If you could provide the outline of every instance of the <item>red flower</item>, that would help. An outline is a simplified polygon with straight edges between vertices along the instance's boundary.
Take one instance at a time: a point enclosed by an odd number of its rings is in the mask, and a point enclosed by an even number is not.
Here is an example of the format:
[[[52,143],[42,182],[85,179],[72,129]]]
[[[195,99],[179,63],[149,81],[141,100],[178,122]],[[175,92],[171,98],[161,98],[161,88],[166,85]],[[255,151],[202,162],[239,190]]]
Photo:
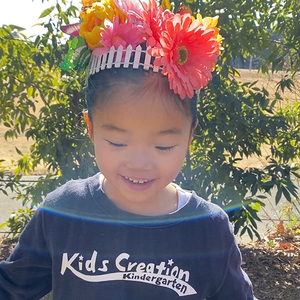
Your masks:
[[[207,85],[208,81],[212,78],[211,72],[213,69],[219,53],[219,44],[215,38],[215,28],[208,28],[202,24],[197,19],[192,22],[191,16],[188,14],[181,15],[176,13],[174,17],[168,20],[164,24],[164,28],[160,31],[159,44],[150,49],[150,54],[155,57],[154,65],[163,67],[162,74],[168,76],[170,88],[183,99],[187,97],[192,98],[194,94],[194,90],[200,89]]]

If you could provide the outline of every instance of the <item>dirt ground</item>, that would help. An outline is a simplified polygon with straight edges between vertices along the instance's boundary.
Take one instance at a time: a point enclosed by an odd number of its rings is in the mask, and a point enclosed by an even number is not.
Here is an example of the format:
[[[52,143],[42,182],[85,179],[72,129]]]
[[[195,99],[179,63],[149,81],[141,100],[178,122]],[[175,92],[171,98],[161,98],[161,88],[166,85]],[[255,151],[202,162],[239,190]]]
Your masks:
[[[240,246],[243,257],[243,267],[249,276],[253,284],[256,297],[261,300],[300,300],[300,228],[289,229],[285,229],[279,224],[276,232],[268,236],[266,240]],[[2,164],[13,171],[14,167],[12,161],[17,161],[19,157],[15,150],[15,146],[24,153],[29,153],[29,147],[30,143],[24,136],[20,136],[18,139],[5,141],[4,134],[7,128],[0,124],[0,158],[6,161]],[[243,82],[251,82],[258,80],[257,86],[264,87],[273,94],[276,88],[276,83],[285,75],[280,73],[272,76],[262,76],[255,71],[243,70],[239,70],[241,77],[238,79]],[[8,256],[15,244],[4,238],[0,241],[0,261]],[[242,166],[252,166],[259,167],[264,166],[265,162],[262,158],[253,157],[242,162]],[[299,95],[295,92],[289,92],[284,95],[285,99],[280,105],[284,106],[293,101],[299,101]],[[299,91],[300,84],[296,83],[296,90]],[[268,149],[266,146],[263,152],[268,153]],[[44,172],[41,167],[38,172]]]
[[[292,230],[288,230],[283,233],[277,232],[270,236],[268,241],[262,241],[240,246],[243,257],[243,268],[251,279],[256,297],[261,300],[300,300],[300,236],[299,231],[300,225],[299,228],[293,231]]]

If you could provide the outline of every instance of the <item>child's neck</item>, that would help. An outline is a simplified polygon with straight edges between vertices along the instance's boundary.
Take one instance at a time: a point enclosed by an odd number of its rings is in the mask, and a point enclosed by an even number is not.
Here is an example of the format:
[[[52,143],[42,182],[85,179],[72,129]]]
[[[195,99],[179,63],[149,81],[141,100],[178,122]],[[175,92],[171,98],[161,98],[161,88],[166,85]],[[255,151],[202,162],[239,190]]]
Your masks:
[[[156,216],[170,214],[178,209],[178,197],[176,189],[174,185],[170,184],[163,189],[158,193],[154,195],[151,199],[147,199],[143,201],[131,201],[131,199],[127,199],[118,193],[108,180],[104,178],[102,188],[105,193],[110,200],[119,208],[125,211],[135,214],[139,215],[152,216]]]

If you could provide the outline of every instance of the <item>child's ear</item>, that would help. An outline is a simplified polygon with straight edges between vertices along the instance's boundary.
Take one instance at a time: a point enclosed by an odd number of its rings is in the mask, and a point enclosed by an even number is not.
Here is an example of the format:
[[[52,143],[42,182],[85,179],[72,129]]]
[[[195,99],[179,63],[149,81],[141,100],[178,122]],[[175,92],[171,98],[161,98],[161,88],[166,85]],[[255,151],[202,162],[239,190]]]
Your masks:
[[[84,118],[88,128],[88,133],[90,138],[93,144],[94,141],[93,134],[93,126],[92,122],[89,117],[87,112],[84,112]]]
[[[198,120],[196,120],[196,122],[194,126],[191,130],[189,142],[189,145],[192,143],[193,137],[194,132],[198,125]]]

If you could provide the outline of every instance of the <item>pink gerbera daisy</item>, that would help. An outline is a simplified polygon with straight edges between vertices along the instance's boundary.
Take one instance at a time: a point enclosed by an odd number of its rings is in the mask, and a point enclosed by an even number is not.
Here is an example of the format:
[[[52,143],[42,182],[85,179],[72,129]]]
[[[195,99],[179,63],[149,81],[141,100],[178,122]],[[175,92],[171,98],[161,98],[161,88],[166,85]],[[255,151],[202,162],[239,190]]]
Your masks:
[[[143,9],[142,14],[135,16],[139,24],[139,29],[147,36],[146,41],[146,45],[151,47],[155,46],[159,43],[159,39],[161,34],[161,31],[165,24],[166,20],[171,18],[175,15],[168,10],[163,11],[162,7],[157,5],[157,2],[154,0],[149,0],[147,3],[142,1]]]
[[[127,13],[130,11],[135,13],[140,14],[143,8],[142,5],[141,1],[137,0],[114,0],[117,7],[123,11]]]
[[[121,44],[125,48],[130,45],[135,49],[137,45],[143,42],[143,36],[139,29],[135,26],[128,20],[125,21],[125,23],[121,23],[117,17],[114,16],[113,23],[106,19],[104,29],[101,33],[101,43],[104,47],[99,47],[93,50],[93,55],[102,55],[108,52],[111,47],[114,46],[116,50]]]
[[[194,90],[200,89],[207,85],[208,81],[212,78],[211,72],[213,69],[217,59],[219,51],[219,45],[215,38],[215,29],[205,27],[197,20],[192,21],[190,14],[181,15],[176,13],[171,20],[166,21],[159,40],[160,45],[150,49],[150,54],[155,57],[154,65],[163,67],[162,74],[168,76],[170,88],[183,99],[187,97],[192,98],[194,94]]]

